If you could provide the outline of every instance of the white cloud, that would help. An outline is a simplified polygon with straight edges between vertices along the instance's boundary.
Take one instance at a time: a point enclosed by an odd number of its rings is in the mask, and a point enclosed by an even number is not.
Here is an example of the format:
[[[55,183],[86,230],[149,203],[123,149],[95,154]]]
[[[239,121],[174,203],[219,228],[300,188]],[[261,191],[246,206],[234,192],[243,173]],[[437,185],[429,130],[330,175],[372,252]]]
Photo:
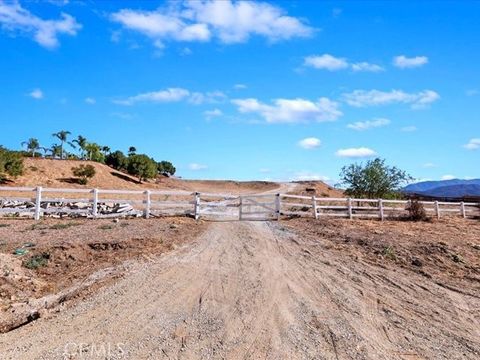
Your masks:
[[[199,92],[192,92],[188,100],[191,103],[197,105],[208,103],[212,104],[219,103],[225,100],[227,97],[223,92],[219,91],[214,91],[210,92],[203,93]]]
[[[278,7],[264,2],[234,1],[227,0],[221,1],[207,0],[205,1],[184,1],[170,4],[170,6],[152,11],[146,11],[127,9],[123,9],[111,15],[112,21],[120,23],[126,28],[133,30],[145,35],[158,43],[170,40],[177,41],[195,41],[206,42],[214,38],[225,44],[239,43],[246,42],[253,35],[263,36],[270,41],[286,40],[295,37],[307,37],[312,35],[315,30],[297,18],[286,15],[285,11]]]
[[[314,55],[308,56],[304,58],[304,66],[331,71],[335,71],[342,70],[350,68],[355,72],[379,72],[384,71],[384,68],[378,65],[365,62],[349,63],[346,58],[335,57],[335,56],[328,54],[321,55]]]
[[[44,94],[43,94],[42,90],[37,88],[37,89],[32,90],[28,95],[33,98],[39,100],[44,98]]]
[[[330,71],[334,71],[348,68],[349,64],[345,58],[341,58],[335,57],[329,54],[324,54],[322,55],[315,55],[309,56],[304,59],[304,65],[318,69],[324,69]]]
[[[14,33],[31,34],[37,43],[46,48],[52,49],[59,46],[58,35],[63,34],[74,36],[82,26],[71,16],[65,13],[61,12],[61,19],[55,20],[45,20],[34,15],[27,10],[21,7],[20,3],[16,1],[9,3],[0,1],[0,26],[5,30]]]
[[[350,105],[356,107],[376,106],[397,103],[402,103],[409,104],[414,109],[424,108],[441,98],[439,94],[431,90],[426,90],[416,93],[407,93],[401,90],[392,90],[387,92],[376,90],[356,90],[350,93],[343,93],[343,99]]]
[[[197,163],[192,163],[188,165],[188,168],[193,171],[205,170],[209,168],[207,167],[209,166]]]
[[[351,67],[354,72],[373,72],[375,73],[384,71],[385,69],[379,65],[366,62],[358,62],[360,63],[355,63],[351,64]]]
[[[247,87],[247,85],[243,84],[236,84],[232,87],[234,87],[234,89],[240,90],[248,88]]]
[[[372,157],[378,154],[373,150],[369,148],[365,147],[360,147],[358,148],[352,148],[340,149],[336,152],[336,156],[344,158],[363,158]]]
[[[413,132],[417,131],[417,127],[415,126],[406,126],[399,129],[403,132]]]
[[[272,171],[268,168],[260,168],[259,171],[261,173],[269,173]]]
[[[456,176],[452,175],[443,175],[441,178],[441,180],[451,180],[456,179]]]
[[[144,102],[162,103],[171,102],[177,102],[183,100],[188,97],[191,93],[187,90],[182,88],[168,88],[168,89],[157,91],[144,93],[140,94],[121,100],[114,100],[113,102],[120,105],[134,105],[135,103]]]
[[[431,162],[427,163],[424,163],[422,166],[422,167],[427,168],[434,168],[437,166],[433,163],[429,163]]]
[[[96,99],[95,99],[91,97],[87,97],[86,99],[85,97],[85,103],[92,105],[96,103]]]
[[[469,150],[475,150],[480,149],[480,138],[472,138],[468,143],[464,145],[464,149],[465,148]]]
[[[422,66],[428,63],[428,57],[424,56],[418,56],[409,58],[403,55],[398,56],[394,57],[393,62],[394,66],[395,66],[402,69],[409,68],[413,68]]]
[[[390,120],[385,118],[380,118],[372,120],[355,122],[355,123],[348,124],[347,127],[354,130],[361,131],[367,130],[372,128],[376,128],[386,126],[390,124]]]
[[[218,117],[223,115],[223,113],[220,109],[216,108],[212,110],[208,110],[204,112],[205,117],[210,120],[211,119],[215,117]]]
[[[322,97],[315,102],[299,98],[293,99],[277,99],[273,100],[273,105],[269,105],[261,102],[254,98],[240,99],[231,100],[233,104],[237,105],[239,113],[256,113],[263,117],[269,123],[298,123],[333,121],[343,115],[339,108],[339,104],[327,98]]]
[[[309,137],[304,139],[303,139],[298,142],[298,145],[303,148],[308,150],[317,148],[321,146],[321,142],[320,139],[313,137]]]

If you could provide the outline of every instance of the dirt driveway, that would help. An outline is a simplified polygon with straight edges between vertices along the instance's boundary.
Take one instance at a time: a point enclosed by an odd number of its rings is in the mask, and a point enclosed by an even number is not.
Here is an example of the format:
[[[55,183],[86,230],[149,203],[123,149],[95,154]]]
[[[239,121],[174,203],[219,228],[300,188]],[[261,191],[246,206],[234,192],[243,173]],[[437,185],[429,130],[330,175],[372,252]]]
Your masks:
[[[253,222],[231,222],[227,223],[212,223],[207,231],[194,242],[143,264],[139,264],[112,286],[102,289],[88,300],[49,318],[42,318],[23,327],[0,336],[0,351],[3,359],[315,359],[478,359],[480,355],[479,294],[462,294],[439,286],[421,275],[402,269],[394,270],[370,265],[359,260],[349,261],[318,241],[306,240],[279,223]]]

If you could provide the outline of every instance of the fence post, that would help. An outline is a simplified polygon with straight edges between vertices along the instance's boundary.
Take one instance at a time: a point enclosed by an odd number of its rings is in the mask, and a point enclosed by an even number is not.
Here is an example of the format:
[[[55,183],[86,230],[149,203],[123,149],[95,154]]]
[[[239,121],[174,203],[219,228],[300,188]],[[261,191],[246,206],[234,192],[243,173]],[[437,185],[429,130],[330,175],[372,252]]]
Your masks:
[[[146,198],[145,201],[144,217],[147,219],[150,217],[151,203],[151,192],[150,190],[146,190],[144,193]]]
[[[42,188],[43,187],[39,186],[37,188],[36,186],[36,191],[35,208],[34,219],[38,221],[39,219],[40,221],[41,211],[41,204],[42,192]]]
[[[381,221],[384,221],[384,214],[383,199],[379,199],[378,201],[379,211],[379,216]]]
[[[435,212],[438,220],[439,218],[440,220],[440,210],[438,201],[435,201]]]
[[[92,213],[93,217],[96,218],[98,214],[98,189],[94,189],[92,190],[93,194],[93,198]]]
[[[350,198],[348,198],[348,215],[349,219],[353,219],[353,214],[352,203],[352,199]]]
[[[276,193],[275,204],[275,208],[277,219],[277,221],[280,220],[281,208],[281,200],[280,196],[282,196],[278,193],[277,195]]]
[[[239,198],[239,221],[242,221],[243,213],[243,196],[240,195]]]
[[[315,196],[312,196],[312,204],[314,216],[315,219],[318,219],[317,204]]]
[[[195,194],[194,192],[194,216],[195,220],[198,220],[200,217],[200,193],[196,192]]]
[[[465,204],[462,200],[460,207],[461,207],[461,214],[463,218],[466,218],[466,215]]]

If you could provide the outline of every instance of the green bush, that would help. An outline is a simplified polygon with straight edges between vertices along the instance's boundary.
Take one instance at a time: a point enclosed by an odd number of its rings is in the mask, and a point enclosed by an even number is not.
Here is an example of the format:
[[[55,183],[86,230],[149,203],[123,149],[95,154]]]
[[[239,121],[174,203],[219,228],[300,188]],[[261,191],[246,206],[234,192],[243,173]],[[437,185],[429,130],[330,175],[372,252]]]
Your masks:
[[[32,255],[28,260],[24,261],[23,266],[29,269],[34,270],[47,265],[50,258],[50,254],[45,252],[44,253],[35,255]]]
[[[151,158],[144,154],[133,154],[128,157],[128,166],[127,170],[129,174],[133,175],[138,177],[140,182],[143,180],[151,179],[156,177],[158,172],[157,171],[157,163]]]
[[[107,165],[117,170],[127,170],[128,164],[128,160],[127,156],[125,156],[123,152],[122,152],[118,150],[117,151],[110,153],[106,156],[105,161],[106,165]]]
[[[86,185],[90,179],[94,177],[96,173],[94,166],[90,165],[81,165],[77,167],[72,167],[72,171],[74,176],[79,177],[78,182],[83,185]]]
[[[163,175],[170,176],[174,175],[176,171],[176,169],[171,162],[167,161],[162,161],[157,163],[157,167],[158,173]]]
[[[18,152],[12,151],[0,146],[0,181],[4,181],[8,176],[15,177],[22,175],[24,170],[23,157]]]

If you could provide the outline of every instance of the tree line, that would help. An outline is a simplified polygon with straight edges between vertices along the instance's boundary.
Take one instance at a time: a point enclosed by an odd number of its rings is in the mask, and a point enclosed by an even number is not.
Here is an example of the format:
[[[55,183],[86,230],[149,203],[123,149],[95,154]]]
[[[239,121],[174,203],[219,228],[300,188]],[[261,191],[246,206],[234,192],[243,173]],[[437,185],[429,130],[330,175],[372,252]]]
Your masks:
[[[146,154],[138,154],[135,147],[131,146],[126,155],[120,150],[111,151],[110,147],[101,145],[97,143],[88,141],[86,137],[79,135],[75,138],[71,140],[71,131],[62,130],[51,135],[58,141],[48,147],[42,146],[37,138],[31,138],[21,143],[24,150],[20,151],[9,150],[4,147],[0,146],[0,181],[4,181],[7,175],[13,177],[20,176],[23,172],[23,157],[39,157],[57,159],[89,160],[105,164],[117,170],[125,172],[138,178],[140,182],[146,180],[155,178],[159,175],[172,176],[176,173],[176,169],[170,161],[157,161]],[[88,168],[85,172],[89,174],[88,178],[92,177],[92,170],[86,165],[81,168]]]

